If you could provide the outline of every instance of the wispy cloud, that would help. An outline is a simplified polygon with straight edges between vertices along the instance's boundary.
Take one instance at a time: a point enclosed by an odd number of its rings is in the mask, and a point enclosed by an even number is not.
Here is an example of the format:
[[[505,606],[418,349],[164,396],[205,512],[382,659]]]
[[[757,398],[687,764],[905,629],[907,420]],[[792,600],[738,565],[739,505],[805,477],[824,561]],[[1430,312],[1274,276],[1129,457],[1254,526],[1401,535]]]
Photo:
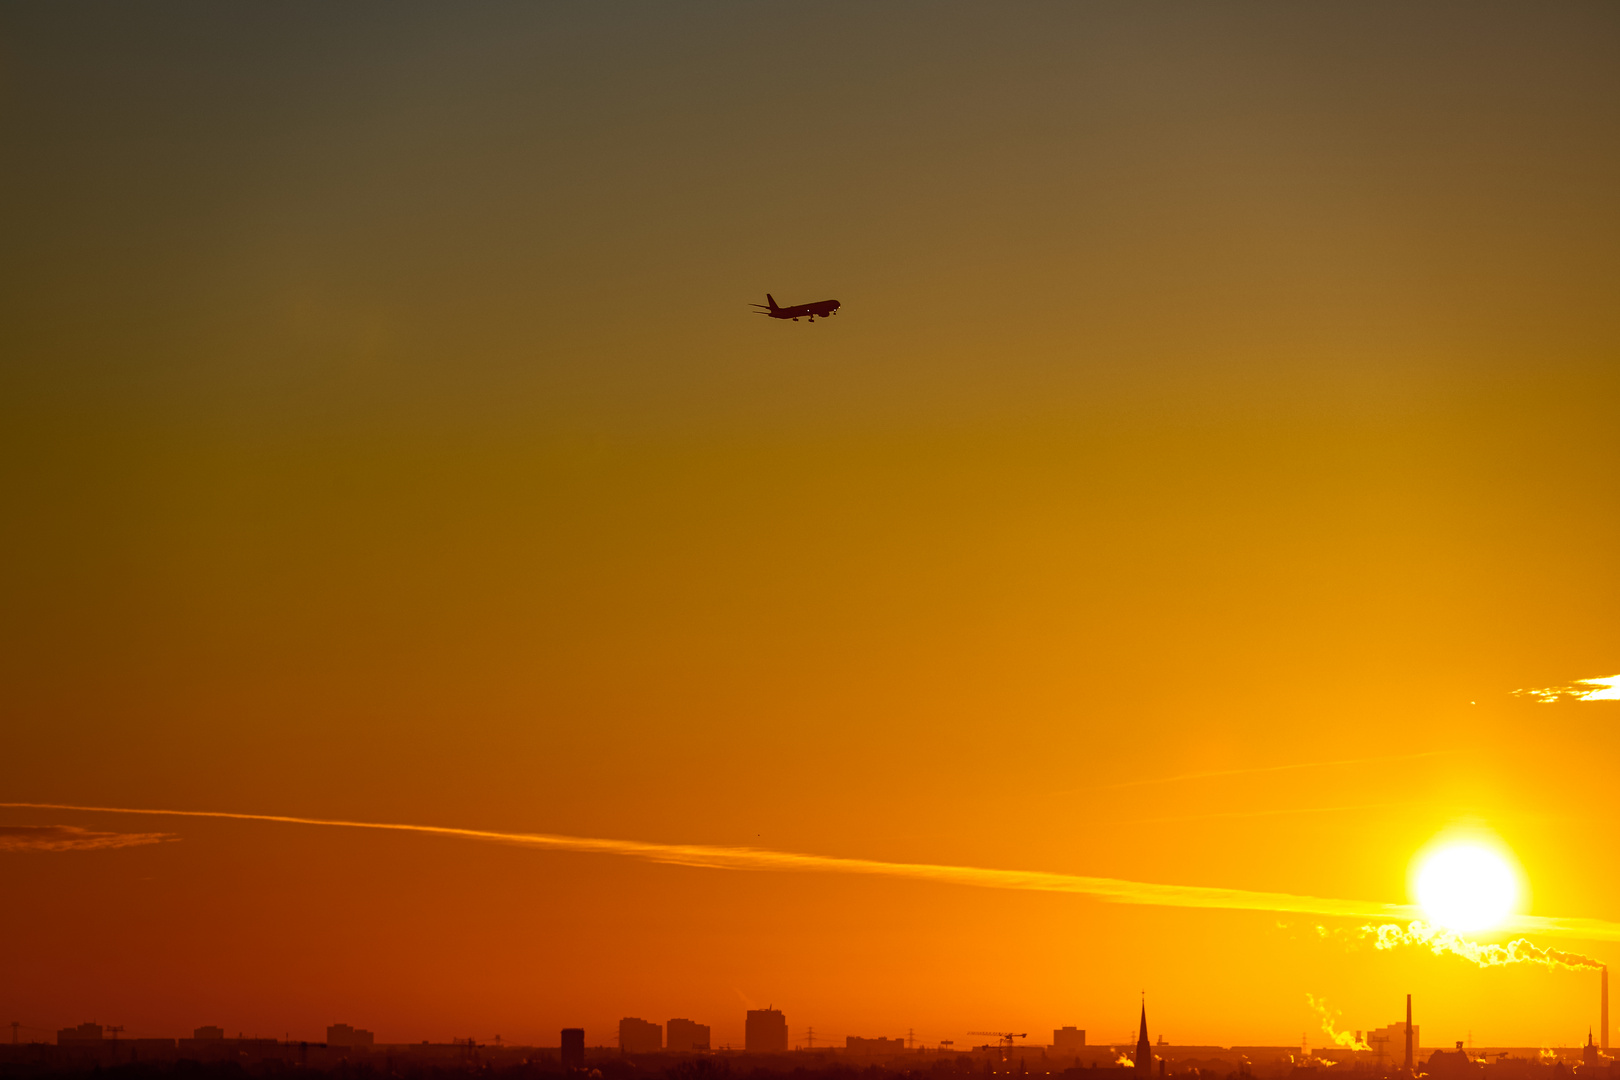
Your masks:
[[[153,844],[176,839],[171,833],[129,833],[93,831],[70,825],[47,825],[43,826],[0,826],[0,852],[37,851],[78,851],[112,849]]]
[[[1563,700],[1576,701],[1620,701],[1620,675],[1578,680],[1572,685],[1534,689],[1521,689],[1513,691],[1513,695],[1529,697],[1548,704]]]
[[[519,833],[412,824],[368,822],[229,812],[100,807],[62,804],[0,803],[0,807],[249,821],[413,833],[506,844],[537,849],[613,855],[664,864],[715,869],[844,874],[889,877],[986,888],[1077,894],[1105,902],[1170,907],[1281,912],[1356,919],[1391,920],[1411,919],[1420,913],[1408,905],[1209,886],[1168,884],[1048,872],[861,859],[737,847],[663,843],[531,833]],[[1526,917],[1519,919],[1524,928],[1620,941],[1620,924],[1594,920],[1560,920]]]

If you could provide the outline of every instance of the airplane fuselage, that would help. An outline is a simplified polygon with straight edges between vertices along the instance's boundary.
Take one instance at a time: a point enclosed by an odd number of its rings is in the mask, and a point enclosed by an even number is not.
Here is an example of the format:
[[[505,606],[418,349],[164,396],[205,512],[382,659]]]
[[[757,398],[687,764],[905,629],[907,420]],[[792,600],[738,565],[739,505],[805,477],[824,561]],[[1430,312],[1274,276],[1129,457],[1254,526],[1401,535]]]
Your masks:
[[[766,305],[753,305],[761,309],[760,313],[775,319],[796,320],[803,318],[813,322],[816,317],[829,317],[837,312],[842,304],[836,300],[827,300],[806,304],[783,307],[778,306],[768,293]]]

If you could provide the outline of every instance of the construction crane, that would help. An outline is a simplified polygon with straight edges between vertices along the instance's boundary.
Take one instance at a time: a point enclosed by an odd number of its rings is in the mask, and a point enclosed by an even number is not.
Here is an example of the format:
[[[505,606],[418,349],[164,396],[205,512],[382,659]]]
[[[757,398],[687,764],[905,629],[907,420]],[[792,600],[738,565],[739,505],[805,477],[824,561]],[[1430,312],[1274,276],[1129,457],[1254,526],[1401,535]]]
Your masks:
[[[1002,1060],[1006,1062],[1009,1051],[1014,1047],[1014,1040],[1028,1037],[1026,1033],[997,1032],[989,1031],[971,1031],[967,1034],[974,1035],[993,1036],[997,1038]]]

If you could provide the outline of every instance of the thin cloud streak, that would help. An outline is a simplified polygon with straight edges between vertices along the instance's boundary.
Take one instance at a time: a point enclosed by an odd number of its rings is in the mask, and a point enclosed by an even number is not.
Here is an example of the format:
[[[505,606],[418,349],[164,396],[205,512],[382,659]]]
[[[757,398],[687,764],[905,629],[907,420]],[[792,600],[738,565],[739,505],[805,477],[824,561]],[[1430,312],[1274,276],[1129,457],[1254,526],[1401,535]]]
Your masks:
[[[1437,750],[1405,754],[1385,755],[1335,760],[1196,772],[1157,778],[1133,780],[1101,785],[1100,789],[1117,789],[1171,783],[1192,780],[1301,770],[1428,758],[1459,752],[1447,750]]]
[[[126,833],[94,831],[67,825],[48,825],[44,826],[0,826],[0,852],[19,852],[23,851],[50,852],[104,850],[161,843],[178,838],[166,833]]]
[[[847,858],[739,847],[674,844],[529,833],[517,833],[438,826],[353,821],[217,811],[162,810],[31,803],[0,803],[0,807],[251,821],[427,834],[548,850],[614,855],[663,864],[715,869],[848,874],[889,877],[988,888],[1083,895],[1110,903],[1185,908],[1240,910],[1395,920],[1417,918],[1417,909],[1405,905],[1206,886],[1164,884],[1058,873]],[[1577,933],[1562,927],[1580,925],[1579,936],[1620,940],[1620,924],[1594,920],[1528,919],[1525,927],[1553,933]]]
[[[1393,802],[1316,807],[1282,808],[1242,811],[1220,811],[1207,813],[1130,819],[1114,824],[1140,824],[1185,822],[1221,819],[1269,817],[1396,808],[1410,805],[1409,803]]]

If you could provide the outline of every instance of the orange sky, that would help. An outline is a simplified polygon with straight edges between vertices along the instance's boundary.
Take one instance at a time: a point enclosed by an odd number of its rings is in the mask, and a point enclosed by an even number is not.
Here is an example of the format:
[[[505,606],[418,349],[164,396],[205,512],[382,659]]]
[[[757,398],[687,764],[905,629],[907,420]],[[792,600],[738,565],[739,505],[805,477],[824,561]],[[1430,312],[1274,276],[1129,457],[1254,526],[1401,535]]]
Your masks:
[[[1412,853],[1458,822],[1492,830],[1518,855],[1535,915],[1618,920],[1615,702],[1539,703],[1511,692],[1620,672],[1620,381],[1619,14],[1609,6],[1379,5],[817,6],[815,15],[751,5],[16,8],[0,13],[0,491],[1,801],[219,810],[772,850],[1404,903]],[[1394,1021],[1410,990],[1427,1043],[1578,1044],[1597,1015],[1595,975],[1369,949],[1348,919],[1107,904],[1093,898],[837,874],[703,869],[443,838],[281,824],[0,809],[0,840],[22,825],[170,834],[162,843],[89,850],[0,850],[0,1009],[37,1033],[93,1018],[145,1035],[200,1026],[311,1038],[341,1019],[394,1039],[555,1041],[559,1026],[689,1016],[740,1042],[744,1007],[775,1003],[801,1032],[953,1038],[1004,1025],[1125,1037],[1145,987],[1156,1037],[1219,1044],[1320,1040],[1308,992],[1363,1030]],[[783,303],[838,297],[845,310],[813,327],[752,317],[768,289]],[[1620,944],[1544,939],[1606,961]]]

